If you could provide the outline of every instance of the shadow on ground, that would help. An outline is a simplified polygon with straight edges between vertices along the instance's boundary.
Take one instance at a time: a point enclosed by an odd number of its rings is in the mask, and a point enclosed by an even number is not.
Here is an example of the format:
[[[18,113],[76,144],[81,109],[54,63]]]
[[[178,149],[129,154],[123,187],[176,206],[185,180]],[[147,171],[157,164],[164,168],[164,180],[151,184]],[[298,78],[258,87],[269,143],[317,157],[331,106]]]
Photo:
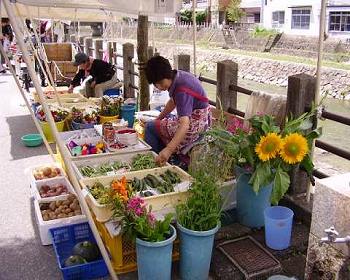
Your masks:
[[[21,159],[29,157],[48,154],[44,144],[38,147],[25,147],[21,141],[21,137],[26,134],[34,133],[38,133],[38,132],[30,116],[31,115],[20,115],[22,116],[6,117],[6,121],[9,127],[9,132],[11,136],[11,155],[14,160]]]

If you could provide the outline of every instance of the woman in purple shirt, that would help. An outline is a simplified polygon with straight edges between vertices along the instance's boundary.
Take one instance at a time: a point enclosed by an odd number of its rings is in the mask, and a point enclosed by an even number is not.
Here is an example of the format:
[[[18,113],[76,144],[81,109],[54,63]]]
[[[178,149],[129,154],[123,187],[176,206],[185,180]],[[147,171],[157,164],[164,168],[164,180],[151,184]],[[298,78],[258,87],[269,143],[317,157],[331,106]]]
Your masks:
[[[163,164],[167,162],[172,154],[177,153],[181,153],[184,148],[198,139],[201,133],[205,131],[209,126],[210,122],[210,110],[209,101],[206,94],[199,80],[193,74],[179,70],[172,70],[171,66],[168,60],[160,56],[152,57],[147,63],[146,74],[149,83],[152,84],[160,90],[169,90],[170,99],[163,110],[155,121],[146,124],[145,139],[159,155],[156,159],[158,163]],[[168,116],[176,107],[177,113],[177,118],[168,118]]]

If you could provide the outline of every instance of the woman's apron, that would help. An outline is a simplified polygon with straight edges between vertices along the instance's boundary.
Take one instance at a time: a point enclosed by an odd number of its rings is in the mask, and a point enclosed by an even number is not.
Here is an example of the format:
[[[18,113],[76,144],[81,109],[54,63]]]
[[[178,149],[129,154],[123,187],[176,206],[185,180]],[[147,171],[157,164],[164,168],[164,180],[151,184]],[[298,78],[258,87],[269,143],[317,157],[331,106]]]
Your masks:
[[[193,110],[192,114],[189,118],[190,120],[190,124],[189,129],[184,139],[177,148],[176,154],[182,151],[181,150],[189,145],[199,139],[201,133],[207,130],[211,123],[211,117],[210,108],[209,104],[206,108]],[[179,126],[179,119],[176,117],[172,118],[165,118],[161,120],[156,120],[155,124],[158,134],[165,145],[167,145],[173,138]],[[187,94],[199,100],[205,102],[210,101],[205,97],[194,91],[186,87],[180,87],[175,90],[174,94]]]

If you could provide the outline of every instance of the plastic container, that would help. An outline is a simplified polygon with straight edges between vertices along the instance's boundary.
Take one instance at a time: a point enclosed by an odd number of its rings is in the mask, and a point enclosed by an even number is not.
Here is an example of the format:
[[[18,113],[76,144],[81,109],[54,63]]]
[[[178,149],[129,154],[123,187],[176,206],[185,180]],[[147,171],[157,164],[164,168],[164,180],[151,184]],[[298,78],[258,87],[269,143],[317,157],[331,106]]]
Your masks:
[[[272,184],[265,186],[261,186],[257,195],[254,191],[252,185],[248,184],[252,174],[242,172],[244,170],[240,168],[236,168],[237,180],[237,212],[238,222],[246,226],[253,228],[260,228],[264,226],[264,210],[271,206],[270,199],[271,194],[272,190]]]
[[[34,182],[33,194],[34,198],[40,202],[46,202],[53,201],[59,199],[65,199],[68,197],[69,193],[73,194],[75,194],[75,192],[72,186],[69,181],[66,177],[58,177],[48,180],[43,180]],[[56,196],[43,198],[40,194],[39,192],[42,186],[46,185],[50,186],[54,186],[59,184],[67,187],[67,189],[68,193]]]
[[[213,229],[206,231],[195,231],[187,229],[181,226],[178,222],[177,226],[180,242],[180,279],[208,279],[210,265],[215,234],[219,228],[219,224]]]
[[[108,275],[108,270],[106,265],[102,257],[95,261],[84,264],[68,267],[64,267],[64,262],[72,253],[73,247],[78,243],[84,241],[90,241],[96,243],[95,239],[88,223],[81,223],[79,224],[49,229],[52,237],[53,244],[58,264],[63,276],[63,279],[67,280],[84,279],[94,279],[103,277]]]
[[[136,108],[134,105],[122,105],[121,108],[121,116],[124,120],[128,121],[128,127],[131,128],[133,127],[134,122],[135,118],[135,114]]]
[[[120,143],[128,146],[132,145],[136,145],[138,142],[138,135],[136,131],[132,129],[128,128],[130,129],[124,129],[118,130],[115,134],[117,139]]]
[[[94,128],[94,125],[96,125],[96,123],[79,123],[72,120],[72,122],[71,122],[73,130],[88,129]]]
[[[55,141],[54,137],[52,133],[49,125],[48,122],[44,122],[40,121],[41,126],[43,131],[46,138],[49,143],[55,143]],[[65,127],[65,120],[59,122],[55,122],[56,127],[57,127],[58,132],[63,132]]]
[[[135,243],[131,240],[121,235],[117,223],[110,221],[106,223],[102,223],[97,221],[94,215],[92,215],[94,219],[95,223],[103,242],[110,254],[111,258],[112,265],[116,273],[125,273],[135,271],[137,268],[137,260]],[[179,259],[179,241],[177,238],[174,243],[172,257],[174,261]]]
[[[289,247],[290,245],[293,218],[294,214],[292,210],[286,207],[280,206],[273,206],[268,208],[264,211],[265,223],[265,235],[266,245],[270,248],[276,250],[283,250]]]
[[[104,91],[103,95],[112,96],[119,96],[120,94],[120,89],[118,88],[111,88],[113,89],[108,89]]]
[[[158,280],[170,280],[171,278],[172,257],[173,243],[176,238],[176,231],[174,227],[170,225],[172,235],[167,239],[163,241],[159,242],[149,242],[136,238],[137,265],[138,267],[138,280],[147,280],[151,279]],[[187,279],[186,277],[181,279]]]
[[[175,186],[175,192],[157,195],[143,198],[145,202],[148,206],[152,206],[152,211],[158,211],[164,209],[173,209],[180,203],[186,200],[188,196],[188,191],[192,178],[191,176],[178,167],[174,166],[168,166],[147,170],[138,171],[126,173],[122,175],[98,177],[79,180],[82,186],[86,195],[86,200],[93,213],[94,213],[98,222],[105,222],[111,219],[113,212],[111,205],[103,205],[98,203],[88,190],[88,186],[92,186],[97,181],[98,181],[108,188],[113,179],[121,179],[124,175],[127,180],[132,179],[135,177],[141,179],[149,174],[158,175],[163,174],[166,170],[170,170],[178,174],[183,182]]]
[[[100,120],[99,123],[102,124],[106,122],[113,122],[118,120],[119,116],[120,115],[112,116],[105,116],[99,115]]]
[[[29,174],[32,184],[33,183],[41,181],[46,181],[61,177],[65,177],[66,176],[64,171],[60,166],[58,163],[50,163],[52,164],[40,165],[31,167],[26,170],[26,174]],[[39,180],[34,177],[34,174],[36,170],[39,170],[45,168],[45,167],[49,167],[57,169],[59,169],[59,173],[57,176],[50,178],[39,179]],[[28,172],[30,173],[27,173]]]
[[[85,222],[87,221],[86,216],[84,215],[80,215],[67,218],[58,219],[47,221],[42,220],[42,215],[40,211],[40,207],[39,205],[40,203],[36,200],[34,200],[34,205],[36,221],[38,225],[39,233],[42,244],[43,245],[51,245],[52,241],[51,236],[49,230],[53,228],[69,225]],[[56,200],[51,200],[54,201]]]
[[[40,134],[28,134],[21,137],[21,140],[24,145],[28,147],[35,147],[39,146],[43,143],[43,139]]]

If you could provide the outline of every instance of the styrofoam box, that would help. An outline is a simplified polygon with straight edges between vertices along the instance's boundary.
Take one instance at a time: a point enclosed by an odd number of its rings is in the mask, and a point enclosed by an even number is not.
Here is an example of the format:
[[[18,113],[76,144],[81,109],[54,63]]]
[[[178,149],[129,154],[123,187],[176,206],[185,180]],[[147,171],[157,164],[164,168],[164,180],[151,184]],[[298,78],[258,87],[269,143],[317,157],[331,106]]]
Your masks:
[[[60,184],[66,186],[69,193],[75,194],[75,192],[71,184],[68,179],[69,178],[63,177],[59,177],[48,180],[44,180],[38,181],[34,183],[33,194],[34,198],[40,202],[45,202],[52,201],[58,199],[65,199],[67,198],[69,194],[65,194],[57,196],[50,197],[44,198],[41,197],[39,191],[42,186],[46,185],[50,186],[54,186]]]
[[[158,155],[155,152],[151,151],[140,151],[142,152],[137,152],[125,154],[119,154],[111,155],[108,157],[94,158],[86,159],[82,159],[75,161],[72,162],[72,165],[75,172],[79,180],[86,178],[90,178],[88,177],[84,177],[82,173],[80,172],[79,168],[86,166],[91,166],[96,167],[103,164],[108,163],[112,163],[116,161],[122,162],[127,164],[131,164],[134,157],[139,154],[152,154],[154,158]],[[117,173],[113,174],[114,173],[108,174],[110,176],[128,173],[130,171],[118,171]],[[165,166],[170,166],[168,162]]]
[[[95,214],[96,218],[99,222],[107,222],[112,216],[113,211],[111,205],[103,205],[98,203],[88,190],[88,186],[91,186],[98,181],[108,188],[113,179],[121,179],[124,175],[127,180],[131,180],[135,177],[141,179],[145,177],[149,174],[158,175],[163,174],[166,170],[170,170],[179,174],[182,182],[174,187],[175,192],[157,195],[143,198],[147,206],[152,206],[152,211],[157,211],[166,208],[175,208],[179,203],[184,201],[188,196],[188,190],[193,178],[183,170],[176,166],[166,166],[148,170],[144,170],[126,173],[122,175],[108,176],[98,177],[79,180],[83,188],[87,203]]]
[[[53,180],[53,179],[57,178],[61,178],[66,176],[65,172],[64,171],[61,166],[57,163],[49,163],[51,164],[46,164],[35,166],[30,168],[25,171],[26,174],[29,175],[30,179],[31,188],[33,188],[34,187],[36,182]],[[34,170],[41,168],[45,168],[46,167],[52,167],[59,168],[60,170],[60,175],[52,178],[48,178],[40,180],[36,180],[33,174]]]
[[[34,199],[34,205],[36,221],[38,225],[39,233],[42,244],[43,245],[48,245],[52,244],[51,235],[49,231],[49,229],[63,226],[81,223],[87,221],[87,219],[85,215],[81,215],[65,218],[52,220],[48,221],[44,221],[41,214],[40,209],[40,205],[38,204],[42,203]]]

